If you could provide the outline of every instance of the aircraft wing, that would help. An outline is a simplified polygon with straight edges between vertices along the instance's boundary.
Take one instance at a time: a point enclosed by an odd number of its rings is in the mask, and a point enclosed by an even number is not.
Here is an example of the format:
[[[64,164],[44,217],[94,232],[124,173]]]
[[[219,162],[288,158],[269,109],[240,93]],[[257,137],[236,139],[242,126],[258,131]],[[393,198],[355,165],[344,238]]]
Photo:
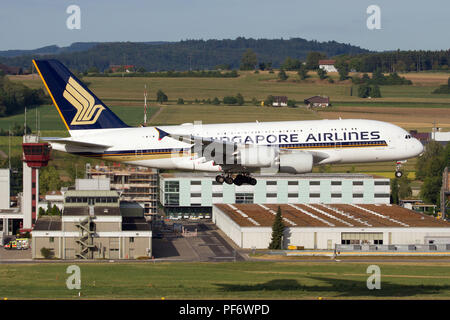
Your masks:
[[[232,161],[223,163],[233,163],[235,156],[239,154],[239,151],[247,147],[254,146],[233,142],[209,138],[190,135],[168,133],[161,129],[157,128],[156,129],[159,133],[159,139],[163,139],[165,137],[169,137],[191,145],[192,152],[200,152],[205,157],[207,161],[214,160],[214,157],[218,157],[225,160],[227,159]],[[330,158],[330,155],[324,152],[283,149],[278,149],[279,154],[294,153],[311,153],[313,157],[313,162],[316,164],[324,161]],[[209,152],[203,152],[207,149],[216,151],[211,158],[208,156]],[[270,146],[256,146],[259,148],[274,148]]]
[[[71,138],[48,137],[42,137],[41,140],[52,143],[56,143],[61,144],[72,147],[85,148],[93,148],[106,149],[111,147],[107,145],[88,142],[83,141],[75,140]]]

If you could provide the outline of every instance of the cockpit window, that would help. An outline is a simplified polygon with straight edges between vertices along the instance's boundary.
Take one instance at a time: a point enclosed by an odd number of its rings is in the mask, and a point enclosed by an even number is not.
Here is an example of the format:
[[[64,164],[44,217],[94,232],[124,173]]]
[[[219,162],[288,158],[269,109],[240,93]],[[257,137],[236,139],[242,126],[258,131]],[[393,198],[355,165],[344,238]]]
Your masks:
[[[411,135],[407,135],[406,134],[405,139],[410,139],[413,137]]]

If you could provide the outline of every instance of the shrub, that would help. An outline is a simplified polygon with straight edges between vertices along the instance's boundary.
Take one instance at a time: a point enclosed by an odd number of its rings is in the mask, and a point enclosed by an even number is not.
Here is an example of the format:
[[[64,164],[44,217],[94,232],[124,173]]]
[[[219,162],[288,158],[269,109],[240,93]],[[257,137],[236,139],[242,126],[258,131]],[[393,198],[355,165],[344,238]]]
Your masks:
[[[220,104],[220,100],[216,97],[214,97],[213,101],[212,99],[212,104],[215,105],[219,105]]]
[[[168,98],[166,94],[160,89],[157,92],[157,102],[162,103],[163,103],[168,101]]]
[[[231,96],[227,96],[223,98],[223,103],[227,105],[233,105],[238,103],[238,101],[236,97]]]
[[[53,257],[53,253],[51,249],[43,247],[40,251],[42,256],[46,259],[49,259]]]
[[[184,99],[182,98],[178,98],[177,103],[179,105],[183,105],[184,103]]]

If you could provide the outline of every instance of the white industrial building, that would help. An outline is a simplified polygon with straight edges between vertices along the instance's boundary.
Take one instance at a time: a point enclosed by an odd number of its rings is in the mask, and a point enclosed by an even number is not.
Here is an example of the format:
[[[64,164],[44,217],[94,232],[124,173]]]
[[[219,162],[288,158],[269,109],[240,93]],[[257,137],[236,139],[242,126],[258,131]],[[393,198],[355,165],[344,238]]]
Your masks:
[[[240,186],[224,184],[220,184],[215,181],[215,174],[207,173],[191,173],[182,172],[178,173],[166,173],[160,174],[160,201],[164,208],[166,215],[173,218],[205,217],[210,216],[213,204],[253,203],[257,204],[316,203],[375,204],[390,204],[390,180],[384,177],[364,174],[313,173],[294,175],[287,174],[265,175],[254,175],[258,182],[255,186],[245,184]]]
[[[285,249],[290,245],[303,247],[307,249],[333,249],[338,245],[416,245],[445,244],[450,250],[450,223],[445,221],[394,205],[342,204],[284,204],[280,205],[268,204],[215,204],[213,208],[213,222],[231,239],[241,248],[267,249],[271,240],[272,226],[278,207],[281,209],[285,227],[283,243]]]

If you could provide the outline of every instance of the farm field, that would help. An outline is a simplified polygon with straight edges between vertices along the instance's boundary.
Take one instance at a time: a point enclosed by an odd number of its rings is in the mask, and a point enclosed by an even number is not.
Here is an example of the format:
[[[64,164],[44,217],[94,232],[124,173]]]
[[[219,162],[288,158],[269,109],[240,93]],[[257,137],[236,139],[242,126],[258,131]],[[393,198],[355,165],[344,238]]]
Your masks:
[[[201,121],[205,123],[306,120],[349,118],[358,119],[371,119],[391,122],[408,130],[415,129],[421,132],[430,132],[434,123],[445,130],[450,130],[450,95],[434,95],[430,93],[440,85],[446,83],[450,73],[409,73],[401,75],[412,80],[414,84],[410,86],[381,86],[382,99],[363,99],[350,95],[351,82],[347,80],[342,82],[338,81],[337,74],[328,74],[336,83],[319,80],[314,72],[310,72],[310,78],[301,82],[295,72],[287,72],[290,78],[284,82],[277,81],[277,72],[271,74],[265,71],[258,74],[251,72],[240,72],[241,76],[237,78],[158,78],[84,77],[83,80],[88,82],[91,90],[101,99],[122,119],[129,125],[136,126],[143,122],[143,98],[144,84],[148,89],[148,117],[150,125],[174,125],[188,122]],[[304,107],[292,108],[276,108],[249,104],[251,99],[263,100],[269,95],[285,95],[301,103],[305,98],[318,94],[330,96],[333,107],[320,110],[308,110]],[[53,105],[39,106],[40,126],[42,136],[64,136],[68,135]],[[329,168],[329,172],[360,172],[392,177],[395,167],[394,163],[378,163],[358,165],[334,165]],[[242,106],[216,106],[194,101],[198,101],[237,94],[239,91],[248,102]],[[9,76],[14,81],[19,81],[32,88],[43,88],[43,84],[37,75]],[[23,124],[24,114],[0,118],[0,128],[7,129],[15,124]],[[157,89],[161,89],[169,96],[169,102],[163,106],[155,103]],[[27,114],[27,123],[34,131],[36,128],[36,112],[33,108]],[[12,137],[12,154],[21,154],[20,138]],[[8,150],[8,137],[0,137],[0,150],[7,154]],[[410,159],[405,167],[412,178],[414,174],[415,159]],[[60,153],[54,152],[54,163],[64,165],[65,157]],[[183,98],[187,103],[183,105],[176,105],[177,98]],[[318,173],[319,168],[313,170]]]
[[[390,262],[377,263],[381,271],[381,290],[368,290],[366,284],[369,275],[366,271],[370,263],[332,262],[259,262],[203,263],[98,263],[79,264],[81,271],[81,290],[67,290],[66,285],[66,269],[69,264],[55,263],[0,265],[0,298],[16,299],[207,299],[316,299],[320,297],[328,299],[450,299],[450,273],[447,262],[426,263]],[[77,296],[81,291],[81,298]]]

